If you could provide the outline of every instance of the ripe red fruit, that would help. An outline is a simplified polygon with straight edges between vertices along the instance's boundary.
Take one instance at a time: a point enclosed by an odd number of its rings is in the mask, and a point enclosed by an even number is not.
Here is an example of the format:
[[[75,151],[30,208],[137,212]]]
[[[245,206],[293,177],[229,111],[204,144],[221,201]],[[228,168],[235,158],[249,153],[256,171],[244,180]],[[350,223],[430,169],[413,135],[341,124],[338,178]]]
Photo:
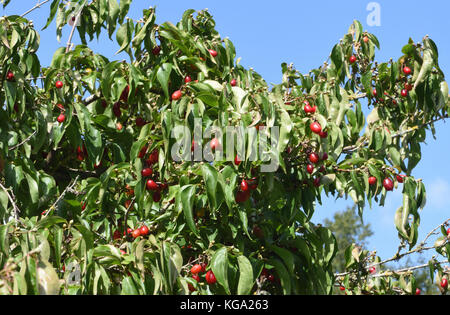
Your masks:
[[[196,290],[192,284],[190,283],[188,283],[188,288],[190,292],[192,292],[196,291]]]
[[[121,236],[119,231],[117,229],[113,234],[113,240],[116,240],[121,239]]]
[[[383,185],[386,190],[388,191],[392,191],[394,186],[393,181],[389,178],[385,178],[383,181]]]
[[[321,179],[320,177],[316,177],[313,182],[313,183],[315,187],[319,187],[320,185]]]
[[[128,100],[128,96],[130,88],[129,85],[127,85],[122,92],[120,98],[123,102],[127,102]]]
[[[61,110],[65,110],[64,106],[61,104],[57,104],[56,106]]]
[[[150,165],[152,165],[158,162],[159,157],[159,153],[158,149],[155,149],[150,155],[146,162]]]
[[[404,74],[407,75],[411,74],[412,71],[411,70],[409,67],[405,66],[403,69]]]
[[[114,115],[118,118],[120,118],[121,114],[120,104],[118,102],[114,104],[113,107],[113,111]]]
[[[327,138],[328,136],[328,135],[327,131],[320,131],[319,134],[320,137],[323,138]]]
[[[234,85],[235,87],[237,83],[236,79],[232,79],[230,83],[230,85],[234,87]]]
[[[153,173],[153,169],[151,168],[144,168],[141,172],[142,177],[147,177],[152,175]]]
[[[375,185],[377,181],[376,177],[372,177],[374,176],[370,177],[369,176],[369,180],[368,178],[369,185]]]
[[[14,79],[14,73],[10,71],[8,71],[6,77],[7,80],[9,81],[13,81]]]
[[[399,183],[403,183],[404,179],[406,176],[404,175],[396,175],[396,178]]]
[[[443,289],[447,289],[448,287],[448,280],[445,278],[442,279],[440,284]]]
[[[406,89],[402,89],[401,92],[401,96],[403,97],[407,97],[408,95],[408,90]]]
[[[172,96],[172,100],[177,100],[181,98],[182,96],[182,92],[180,90],[176,90],[178,91],[173,92]]]
[[[142,236],[148,235],[149,233],[149,228],[145,225],[144,225],[139,229]]]
[[[200,272],[202,273],[206,272],[207,263],[206,265],[206,263],[202,263],[200,264],[202,269],[201,270]]]
[[[241,190],[244,192],[248,191],[249,190],[249,186],[246,180],[244,179],[243,179],[240,185]]]
[[[186,84],[192,81],[191,77],[190,76],[186,76],[184,79],[184,81]]]
[[[119,122],[117,123],[116,124],[116,128],[119,132],[120,131],[123,129],[123,125]]]
[[[220,146],[219,140],[217,138],[213,138],[210,143],[211,150],[213,151],[219,148]]]
[[[127,252],[122,249],[120,249],[121,254],[123,255],[127,254],[125,253]]]
[[[370,267],[369,270],[370,274],[372,274],[376,273],[376,267]]]
[[[242,161],[239,159],[238,155],[236,155],[234,161],[235,165],[238,166],[240,165]]]
[[[210,49],[208,50],[212,57],[216,57],[218,55],[217,51]]]
[[[357,59],[356,56],[352,55],[349,59],[349,61],[351,64],[355,63]]]
[[[312,174],[314,171],[314,166],[312,164],[308,164],[306,169],[309,174]]]
[[[197,274],[193,274],[192,278],[198,282],[200,282],[200,276]]]
[[[63,123],[65,120],[65,115],[64,114],[60,114],[57,119],[57,120],[59,123]]]
[[[273,283],[274,281],[275,283],[275,279],[274,275],[270,274],[267,276],[267,278],[268,280]]]
[[[152,190],[155,191],[159,189],[159,188],[156,182],[150,179],[146,182],[146,186],[148,190]]]
[[[377,92],[376,89],[373,89],[372,93],[374,94],[372,95],[376,97],[377,96]]]
[[[133,230],[131,234],[133,238],[137,238],[137,237],[141,236],[141,232],[140,229],[136,229],[134,230]]]
[[[250,191],[248,190],[246,191],[238,191],[236,194],[235,201],[238,203],[242,203],[247,201],[250,197]]]
[[[306,104],[305,103],[304,108],[305,113],[310,114],[308,113],[312,113],[313,109],[309,104]]]
[[[317,153],[312,153],[309,155],[309,159],[311,163],[315,164],[319,162],[319,157]]]
[[[405,83],[404,88],[409,91],[410,91],[414,88],[413,87],[411,84]]]
[[[86,202],[84,202],[80,205],[82,206],[82,210],[83,212],[86,208]]]
[[[344,286],[340,286],[340,290],[343,291],[345,291],[345,287]]]
[[[133,231],[133,229],[129,228],[128,227],[125,233],[124,231],[124,235],[131,235]]]
[[[148,148],[148,146],[144,146],[140,151],[138,155],[139,158],[143,158],[147,152]]]
[[[145,125],[146,124],[145,120],[141,117],[137,117],[139,118],[136,118],[136,125],[139,127],[141,127]]]
[[[324,161],[326,161],[328,158],[328,154],[327,153],[323,153],[321,160]]]
[[[320,133],[322,129],[321,125],[317,122],[314,122],[310,124],[310,128],[312,132],[318,134]]]
[[[205,278],[208,284],[215,284],[216,282],[216,278],[214,274],[210,269],[206,274]]]
[[[196,275],[197,274],[200,272],[201,272],[202,268],[203,267],[199,264],[194,264],[196,265],[192,266],[191,270],[190,270],[192,274]]]
[[[415,296],[416,295],[420,295],[421,294],[421,290],[418,288],[416,288]]]
[[[368,36],[364,36],[363,39],[364,42],[367,43],[368,43],[369,39]]]
[[[447,236],[450,236],[450,228],[448,228],[447,231]]]
[[[161,198],[161,193],[159,191],[155,191],[153,194],[152,199],[153,197],[153,201],[157,203],[160,202]]]
[[[63,82],[61,81],[57,81],[55,84],[55,86],[56,88],[61,89],[63,86]]]
[[[159,46],[157,46],[152,49],[152,54],[155,55],[159,55],[161,50],[161,47]]]
[[[131,200],[126,200],[124,204],[125,208],[129,209],[127,208],[129,208],[131,204]]]

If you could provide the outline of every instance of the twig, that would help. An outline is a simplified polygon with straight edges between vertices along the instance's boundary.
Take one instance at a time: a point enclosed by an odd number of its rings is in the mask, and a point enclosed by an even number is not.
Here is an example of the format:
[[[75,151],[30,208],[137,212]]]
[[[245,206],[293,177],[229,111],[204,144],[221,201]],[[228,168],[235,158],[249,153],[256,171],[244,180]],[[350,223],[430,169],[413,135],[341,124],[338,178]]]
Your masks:
[[[392,271],[385,271],[382,273],[377,274],[370,276],[374,278],[378,277],[382,277],[391,276],[395,274],[400,274],[409,272],[415,270],[425,268],[429,266],[428,262],[427,264],[420,265],[411,267],[404,268]],[[437,262],[432,263],[435,265],[445,264],[447,263],[448,265],[449,261],[447,260],[443,261]]]
[[[32,134],[20,143],[16,145],[9,148],[9,150],[14,150],[16,149],[30,140],[37,132],[37,130],[35,130]]]
[[[46,212],[43,216],[43,218],[47,217],[48,215],[51,211],[52,210],[56,208],[56,206],[63,197],[64,199],[65,194],[75,186],[78,180],[79,176],[80,175],[78,175],[73,182],[73,183],[66,187],[66,188],[63,192],[58,198],[52,206]]]
[[[9,190],[5,188],[1,182],[0,183],[0,188],[2,188],[5,192],[7,194],[8,198],[10,201],[13,207],[14,211],[14,216],[15,220],[19,221],[19,216],[20,210],[16,204],[14,200],[16,199],[12,191],[11,190],[11,194],[7,191]]]
[[[68,43],[67,41],[66,53],[68,53],[70,51],[72,43],[72,39],[74,34],[75,29],[77,25],[83,9],[84,5],[80,8],[80,9],[79,13],[76,15],[75,20],[72,27],[71,32],[69,36]]]
[[[36,9],[41,7],[44,4],[50,1],[51,0],[44,0],[43,2],[39,2],[33,7],[21,15],[21,17],[23,17],[31,12]]]

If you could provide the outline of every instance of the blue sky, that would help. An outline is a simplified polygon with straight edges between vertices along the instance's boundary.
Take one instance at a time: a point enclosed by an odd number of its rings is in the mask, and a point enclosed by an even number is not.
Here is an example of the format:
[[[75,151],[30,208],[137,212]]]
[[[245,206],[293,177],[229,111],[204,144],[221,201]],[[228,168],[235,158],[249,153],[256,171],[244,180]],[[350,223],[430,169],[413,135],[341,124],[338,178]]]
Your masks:
[[[439,49],[440,65],[445,74],[450,75],[450,43],[448,35],[450,24],[448,17],[450,1],[430,1],[426,2],[417,0],[375,1],[380,5],[381,15],[380,26],[369,26],[367,20],[369,13],[367,6],[371,1],[344,0],[340,1],[323,0],[309,1],[292,0],[288,1],[247,0],[209,1],[202,0],[192,1],[167,0],[161,1],[134,0],[129,16],[135,19],[142,17],[142,10],[151,6],[157,6],[157,23],[168,21],[175,23],[180,19],[184,11],[191,8],[198,10],[208,8],[216,20],[216,28],[223,37],[229,37],[236,47],[238,57],[242,57],[241,64],[247,67],[252,67],[265,78],[268,83],[279,83],[281,79],[281,62],[294,63],[297,69],[304,73],[321,65],[327,58],[333,46],[345,34],[354,19],[361,21],[365,30],[375,34],[380,41],[381,49],[376,52],[376,60],[382,62],[400,57],[402,48],[410,37],[416,42],[421,40],[427,34],[435,41]],[[427,232],[449,218],[448,199],[450,195],[450,167],[447,163],[449,152],[450,121],[436,123],[437,137],[435,141],[429,132],[426,145],[422,146],[422,161],[413,173],[414,177],[423,179],[427,189],[427,204],[421,215],[420,240],[424,238]],[[385,207],[367,208],[364,214],[364,221],[370,222],[375,233],[369,243],[370,249],[376,249],[379,255],[386,259],[396,252],[398,244],[397,234],[393,221],[395,211],[401,204],[401,187],[387,197]],[[39,56],[43,65],[48,65],[55,50],[66,43],[70,31],[69,27],[64,28],[61,43],[56,40],[54,23],[49,28],[41,33],[41,45]],[[323,198],[323,206],[317,206],[313,221],[320,223],[325,218],[331,218],[334,212],[342,210],[352,204],[351,200],[337,200]],[[121,59],[127,56],[113,56],[119,47],[102,36],[100,42],[94,41],[89,47],[111,59]],[[37,0],[12,0],[11,4],[3,10],[2,15],[21,14],[34,5]],[[34,21],[37,29],[42,29],[49,12],[49,2],[42,8],[31,13],[26,17]],[[80,42],[75,36],[76,45]]]

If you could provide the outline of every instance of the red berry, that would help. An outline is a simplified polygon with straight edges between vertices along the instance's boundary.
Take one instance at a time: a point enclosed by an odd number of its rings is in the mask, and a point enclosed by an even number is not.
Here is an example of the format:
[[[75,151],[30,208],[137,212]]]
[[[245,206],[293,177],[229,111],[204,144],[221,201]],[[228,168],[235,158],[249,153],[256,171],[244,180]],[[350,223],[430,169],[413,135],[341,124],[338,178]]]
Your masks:
[[[128,100],[128,96],[130,88],[129,85],[127,85],[122,92],[120,98],[123,102],[127,102]]]
[[[240,185],[241,191],[245,192],[249,190],[249,186],[246,180],[243,179]]]
[[[196,275],[197,274],[200,272],[201,272],[202,268],[200,264],[194,264],[196,265],[192,266],[191,270],[190,270],[192,274]]]
[[[211,150],[213,150],[213,151],[219,148],[220,146],[219,140],[217,138],[213,138],[210,143]]]
[[[6,77],[7,80],[9,81],[13,81],[14,79],[14,73],[10,71],[8,71]]]
[[[325,161],[328,159],[328,154],[327,153],[323,153],[322,158],[322,159],[320,160]]]
[[[192,278],[198,282],[200,282],[200,276],[197,274],[193,274]]]
[[[61,81],[57,81],[55,84],[55,86],[56,88],[61,89],[63,86],[63,82]]]
[[[172,100],[177,100],[181,98],[182,96],[182,92],[180,90],[176,90],[178,91],[173,92],[172,96]]]
[[[82,210],[83,212],[86,208],[86,202],[84,202],[80,205],[82,206]]]
[[[373,95],[374,96],[376,97],[377,96],[377,92],[376,89],[373,89],[373,93],[372,91]]]
[[[148,235],[149,233],[149,228],[145,225],[144,225],[138,230],[140,230],[140,234],[143,236]]]
[[[123,255],[127,254],[125,253],[127,252],[122,249],[120,249],[121,254]]]
[[[448,280],[445,278],[442,279],[440,284],[443,289],[447,289],[448,287]]]
[[[313,182],[313,183],[315,187],[319,187],[320,185],[321,179],[320,177],[316,177]]]
[[[275,279],[274,275],[270,274],[267,276],[267,278],[268,280],[273,283],[274,281],[275,283]]]
[[[370,274],[372,274],[376,273],[376,268],[374,267],[370,267],[369,270]]]
[[[210,49],[208,50],[212,57],[216,57],[218,55],[217,51]]]
[[[404,175],[396,175],[396,178],[399,183],[403,183],[404,179],[406,176]]]
[[[356,56],[352,55],[349,59],[349,61],[351,64],[355,63],[357,59]]]
[[[210,269],[206,274],[205,278],[208,284],[215,284],[216,282],[216,278],[214,274]]]
[[[312,164],[308,164],[306,169],[309,174],[312,174],[314,171],[314,166]]]
[[[192,80],[190,76],[186,76],[184,79],[184,82],[187,83],[191,82]]]
[[[309,104],[305,104],[307,105],[304,105],[304,109],[305,113],[310,114],[308,113],[312,113],[313,109]]]
[[[389,178],[385,178],[383,181],[383,185],[386,190],[388,191],[392,191],[394,186],[393,181]]]
[[[409,67],[405,66],[403,69],[404,74],[407,75],[411,74],[412,71],[411,70]]]
[[[320,133],[322,129],[321,125],[317,122],[314,122],[310,124],[310,128],[312,132],[318,134]]]
[[[153,194],[152,199],[153,197],[153,201],[157,203],[160,202],[161,198],[162,197],[160,192],[159,191],[155,191]]]
[[[125,208],[128,209],[129,208],[131,204],[131,200],[126,200],[124,204]]]
[[[368,36],[364,36],[363,39],[363,40],[366,44],[367,42],[368,44],[369,38]]]
[[[192,284],[190,283],[188,283],[188,288],[190,292],[192,292],[196,291],[196,290]]]
[[[121,239],[121,236],[119,231],[117,229],[113,234],[113,240],[116,240]]]
[[[159,157],[159,153],[158,149],[155,149],[150,155],[148,160],[147,161],[148,164],[151,165],[152,165],[158,162]]]
[[[146,124],[145,120],[141,117],[137,117],[139,118],[136,118],[136,125],[139,127],[141,127],[145,125]]]
[[[232,79],[230,83],[230,85],[234,87],[234,85],[235,87],[237,83],[236,79]]]
[[[246,191],[238,191],[236,194],[235,201],[238,203],[242,203],[247,201],[250,197],[250,191],[248,190]]]
[[[345,291],[345,287],[344,286],[340,286],[340,290],[343,291]]]
[[[448,228],[447,231],[447,236],[450,236],[450,228]]]
[[[404,88],[409,91],[410,91],[414,88],[413,87],[411,84],[405,83]]]
[[[153,169],[151,168],[144,168],[141,172],[142,177],[148,177],[152,175],[153,173]]]
[[[240,165],[242,161],[239,159],[238,155],[236,155],[234,161],[235,165],[238,166]]]
[[[323,138],[327,138],[328,136],[328,135],[327,131],[320,131],[319,134],[320,137]]]
[[[153,48],[152,53],[154,55],[159,55],[161,50],[160,46],[157,46]]]
[[[149,179],[146,184],[146,186],[148,190],[152,190],[155,191],[159,189],[159,188],[156,182],[150,179]]]
[[[133,230],[131,234],[133,238],[137,238],[137,237],[141,236],[141,232],[140,229],[136,229],[134,230]]]
[[[416,295],[420,295],[421,294],[421,290],[418,288],[416,288],[415,296]]]
[[[402,89],[401,92],[401,96],[403,97],[407,97],[408,95],[408,90],[406,89]]]
[[[124,235],[131,235],[133,231],[133,229],[129,228],[128,227],[126,231],[124,231]]]
[[[375,185],[377,181],[376,177],[371,176],[371,178],[370,176],[368,180],[369,184],[370,185]]]
[[[147,152],[148,148],[148,146],[144,146],[140,151],[138,155],[139,158],[143,158]]]
[[[319,157],[317,153],[312,153],[309,155],[309,159],[311,163],[315,164],[319,162]]]
[[[65,115],[64,114],[60,114],[57,119],[57,120],[59,123],[63,123],[65,120]]]
[[[202,269],[201,270],[200,272],[202,273],[206,272],[207,263],[206,265],[206,263],[202,263],[200,264]]]
[[[116,124],[116,128],[119,132],[120,131],[123,129],[123,125],[119,122],[117,123]]]

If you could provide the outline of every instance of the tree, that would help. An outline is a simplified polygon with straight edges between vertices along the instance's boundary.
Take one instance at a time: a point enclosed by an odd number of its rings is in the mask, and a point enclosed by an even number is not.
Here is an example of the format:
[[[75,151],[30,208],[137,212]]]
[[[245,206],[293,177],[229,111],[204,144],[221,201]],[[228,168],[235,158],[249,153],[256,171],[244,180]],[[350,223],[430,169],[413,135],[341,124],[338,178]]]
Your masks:
[[[324,225],[331,230],[336,239],[338,249],[336,255],[333,260],[333,271],[342,272],[346,270],[345,250],[354,243],[361,247],[367,249],[366,245],[366,240],[374,234],[370,226],[370,223],[364,224],[359,216],[355,212],[357,207],[353,206],[354,207],[348,207],[345,211],[337,212],[333,215],[333,220],[325,219],[324,221]]]
[[[448,117],[448,87],[438,63],[438,49],[428,36],[420,43],[408,42],[402,50],[404,55],[397,61],[375,63],[375,48],[380,48],[376,36],[364,31],[358,21],[353,22],[347,34],[334,46],[328,60],[319,68],[302,75],[293,65],[282,64],[282,83],[270,88],[259,74],[236,63],[236,50],[229,38],[220,38],[210,12],[187,10],[178,23],[155,24],[155,9],[145,9],[141,20],[126,18],[132,0],[52,1],[47,26],[55,20],[58,39],[66,23],[73,26],[66,46],[56,51],[49,67],[42,67],[36,54],[39,47],[39,34],[25,15],[42,6],[41,2],[21,16],[15,15],[0,18],[0,162],[0,293],[10,294],[330,294],[337,283],[343,283],[351,294],[412,294],[416,288],[411,274],[402,274],[398,285],[387,276],[369,277],[368,269],[385,261],[355,247],[345,252],[346,273],[334,274],[331,262],[337,251],[336,240],[330,229],[311,223],[315,202],[321,202],[322,193],[339,197],[350,196],[362,214],[365,202],[384,204],[390,190],[403,188],[403,204],[395,215],[402,249],[418,250],[419,209],[425,206],[425,185],[411,174],[420,160],[427,129],[434,131],[434,122]],[[119,51],[127,53],[130,60],[111,60],[91,50],[87,44],[104,32],[118,43]],[[444,222],[439,228],[444,234],[432,248],[448,260],[450,250]],[[449,277],[440,260],[428,264],[437,281]],[[75,46],[71,40],[77,31],[83,43]],[[362,108],[365,104],[373,111],[365,118]]]

